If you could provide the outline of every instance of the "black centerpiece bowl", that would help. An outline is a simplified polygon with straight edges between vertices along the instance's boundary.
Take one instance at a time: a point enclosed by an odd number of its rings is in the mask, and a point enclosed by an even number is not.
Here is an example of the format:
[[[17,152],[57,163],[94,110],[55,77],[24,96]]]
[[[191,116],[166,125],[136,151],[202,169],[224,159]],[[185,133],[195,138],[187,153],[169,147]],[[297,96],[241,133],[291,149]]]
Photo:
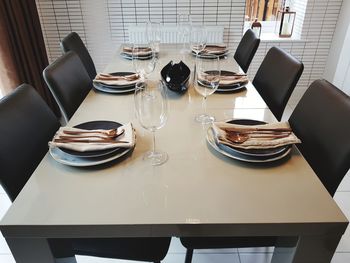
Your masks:
[[[190,72],[191,72],[187,65],[181,61],[179,63],[175,63],[171,60],[161,71],[161,76],[167,87],[174,92],[183,93],[187,91],[190,76]]]

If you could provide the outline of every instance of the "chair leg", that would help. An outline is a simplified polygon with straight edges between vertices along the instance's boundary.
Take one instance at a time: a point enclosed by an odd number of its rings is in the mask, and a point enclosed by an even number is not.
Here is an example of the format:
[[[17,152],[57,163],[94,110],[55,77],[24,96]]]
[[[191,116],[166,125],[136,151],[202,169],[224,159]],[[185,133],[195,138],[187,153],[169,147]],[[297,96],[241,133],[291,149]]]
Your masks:
[[[185,263],[191,263],[192,261],[193,253],[193,249],[191,249],[187,248],[185,260]]]

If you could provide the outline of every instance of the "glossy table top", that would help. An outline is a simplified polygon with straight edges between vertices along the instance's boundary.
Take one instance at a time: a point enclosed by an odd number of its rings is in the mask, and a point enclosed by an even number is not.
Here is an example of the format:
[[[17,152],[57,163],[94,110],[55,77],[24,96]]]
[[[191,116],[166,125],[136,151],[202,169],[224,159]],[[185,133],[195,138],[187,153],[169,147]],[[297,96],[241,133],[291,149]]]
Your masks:
[[[137,133],[137,143],[134,152],[123,161],[100,167],[85,169],[71,167],[60,164],[47,154],[1,222],[3,230],[9,226],[106,226],[111,227],[140,226],[139,231],[146,230],[139,235],[186,235],[193,225],[228,226],[271,224],[326,223],[348,222],[345,217],[302,156],[295,149],[287,160],[269,165],[248,164],[225,157],[211,149],[206,140],[207,127],[194,122],[194,116],[202,110],[201,97],[191,87],[188,92],[182,96],[171,94],[169,98],[169,115],[167,124],[156,133],[157,148],[166,151],[170,159],[163,165],[154,167],[144,162],[141,155],[153,145],[151,133],[141,128],[134,114],[133,94],[125,95],[106,94],[92,90],[68,124],[72,125],[93,120],[112,120],[124,123],[132,121]],[[245,92],[225,94],[214,94],[208,98],[207,106],[208,112],[220,120],[236,118],[250,118],[271,122],[276,121],[255,89],[250,84]],[[156,72],[151,75],[150,79],[158,79],[160,69],[177,55],[176,48],[161,52]],[[132,62],[115,56],[105,72],[132,70]],[[224,69],[237,68],[232,56],[222,62]],[[185,59],[185,63],[191,67],[194,59],[189,55]],[[210,234],[204,228],[199,231],[198,235]],[[134,236],[133,232],[119,232],[125,236]],[[31,230],[30,235],[39,235],[39,231]]]

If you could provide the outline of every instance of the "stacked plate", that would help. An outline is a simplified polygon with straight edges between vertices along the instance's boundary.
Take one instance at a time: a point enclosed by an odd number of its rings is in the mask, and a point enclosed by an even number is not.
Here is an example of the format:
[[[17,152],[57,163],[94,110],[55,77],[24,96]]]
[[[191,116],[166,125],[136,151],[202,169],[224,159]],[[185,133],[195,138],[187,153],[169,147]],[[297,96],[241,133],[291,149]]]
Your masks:
[[[134,148],[124,148],[118,147],[110,149],[90,151],[81,152],[57,147],[50,147],[49,151],[52,157],[57,161],[63,164],[71,166],[82,167],[93,166],[98,165],[109,162],[116,159],[120,158],[132,150]],[[73,127],[77,128],[89,130],[100,129],[116,129],[123,125],[119,123],[111,121],[93,121],[80,124]]]
[[[239,91],[245,88],[249,81],[248,80],[245,74],[241,75],[239,73],[228,71],[222,70],[221,73],[221,78],[227,77],[231,77],[231,75],[233,79],[236,77],[243,77],[240,79],[242,80],[238,82],[236,81],[232,81],[233,83],[229,83],[230,81],[224,81],[227,83],[223,83],[223,81],[221,80],[218,88],[216,91],[221,93],[234,92]]]
[[[206,45],[206,46],[203,51],[201,51],[198,55],[198,57],[203,58],[212,58],[212,55],[215,55],[221,57],[219,58],[226,56],[228,53],[229,52],[226,46],[227,45]],[[195,55],[197,54],[192,50],[192,54]]]
[[[210,145],[217,151],[226,156],[234,159],[247,162],[258,163],[263,163],[275,161],[283,158],[289,154],[291,150],[291,145],[288,145],[275,148],[263,149],[243,149],[230,146],[219,143],[215,140],[215,136],[211,127],[207,133],[207,140]],[[258,125],[265,124],[267,123],[255,120],[241,119],[235,119],[237,120],[228,121],[228,123],[244,125]]]
[[[105,83],[101,82],[94,81],[93,84],[94,88],[102,92],[117,94],[127,93],[131,92],[135,90],[135,85],[138,80],[137,78],[137,80],[127,81],[127,82],[120,85],[115,84],[113,85],[109,85]],[[116,72],[114,73],[109,73],[109,75],[116,76],[129,76],[135,74],[134,72]]]

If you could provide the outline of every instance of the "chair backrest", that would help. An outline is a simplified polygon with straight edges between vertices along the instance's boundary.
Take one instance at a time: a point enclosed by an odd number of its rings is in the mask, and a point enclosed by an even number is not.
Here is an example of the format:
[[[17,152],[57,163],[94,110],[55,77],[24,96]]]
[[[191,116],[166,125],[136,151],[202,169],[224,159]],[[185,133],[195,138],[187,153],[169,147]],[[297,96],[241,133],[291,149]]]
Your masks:
[[[253,58],[258,48],[260,43],[260,39],[256,37],[255,33],[250,29],[248,29],[245,33],[240,42],[238,46],[234,55],[234,58],[244,72],[247,72]]]
[[[60,108],[63,116],[67,122],[70,119],[90,90],[92,86],[92,81],[80,59],[76,53],[69,51],[63,55],[54,62],[45,68],[43,72],[43,76],[52,94]]]
[[[16,88],[13,93],[3,98],[0,102],[0,165],[1,169],[0,176],[0,182],[11,200],[15,199],[34,171],[48,150],[48,141],[50,141],[60,126],[59,122],[48,106],[34,89],[29,84],[24,84]]]
[[[304,69],[303,63],[281,49],[273,46],[268,52],[258,70],[253,81],[254,86],[262,97],[274,115],[279,120],[281,120],[283,112],[292,93]]]
[[[329,193],[333,196],[337,188],[350,167],[350,123],[349,119],[350,113],[350,97],[325,80],[316,80],[311,85],[301,99],[290,117],[289,122],[295,134],[301,139],[302,143],[297,146],[303,155],[327,189]]]
[[[80,37],[76,32],[72,32],[66,36],[61,42],[60,44],[61,48],[64,53],[71,51],[75,52],[79,57],[83,63],[91,79],[94,79],[97,73],[96,74],[96,69],[93,61],[86,47]]]

